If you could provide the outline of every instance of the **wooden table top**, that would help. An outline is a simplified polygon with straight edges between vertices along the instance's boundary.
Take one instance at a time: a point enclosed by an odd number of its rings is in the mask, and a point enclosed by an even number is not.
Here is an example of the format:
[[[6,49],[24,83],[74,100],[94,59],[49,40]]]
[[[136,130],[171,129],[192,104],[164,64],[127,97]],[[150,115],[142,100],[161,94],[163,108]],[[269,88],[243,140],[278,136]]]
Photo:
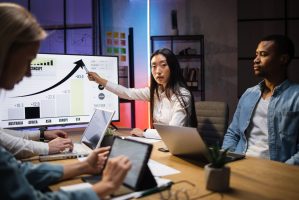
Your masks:
[[[191,186],[189,183],[185,182],[174,185],[170,193],[181,195],[178,199],[185,199],[184,192],[188,193],[190,199],[243,199],[253,200],[266,199],[299,199],[299,167],[277,162],[250,157],[227,164],[231,168],[230,189],[228,192],[222,194],[209,191],[205,189],[205,185],[203,165],[202,163],[190,161],[167,153],[158,151],[158,147],[164,147],[163,141],[155,143],[151,156],[152,159],[161,163],[179,170],[181,173],[163,177],[170,179],[175,182],[182,181],[187,181],[195,185],[195,187]],[[76,178],[71,180],[70,180],[51,186],[52,191],[58,190],[60,186],[74,184],[82,182],[80,178]],[[141,198],[144,199],[160,199],[160,193]],[[77,161],[76,160],[68,160],[53,161],[53,163],[69,163]],[[162,194],[166,195],[167,191]]]

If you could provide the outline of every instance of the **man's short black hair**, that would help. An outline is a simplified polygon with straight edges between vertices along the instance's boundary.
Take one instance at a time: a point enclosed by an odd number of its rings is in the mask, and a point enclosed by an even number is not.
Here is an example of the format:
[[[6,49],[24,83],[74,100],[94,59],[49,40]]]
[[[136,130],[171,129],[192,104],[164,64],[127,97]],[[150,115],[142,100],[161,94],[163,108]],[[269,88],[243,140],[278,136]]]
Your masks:
[[[261,41],[274,41],[275,44],[277,49],[277,52],[281,54],[285,54],[289,55],[289,60],[288,64],[293,58],[295,53],[294,44],[291,39],[284,35],[270,35],[261,39]]]

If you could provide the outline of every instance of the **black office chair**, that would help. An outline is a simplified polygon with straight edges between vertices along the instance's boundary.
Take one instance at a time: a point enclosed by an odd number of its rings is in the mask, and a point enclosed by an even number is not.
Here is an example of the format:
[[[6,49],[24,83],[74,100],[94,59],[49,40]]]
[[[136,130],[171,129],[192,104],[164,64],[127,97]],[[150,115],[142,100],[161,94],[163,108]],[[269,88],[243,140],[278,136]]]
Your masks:
[[[223,141],[224,133],[225,135],[228,125],[228,121],[229,111],[227,103],[223,102],[209,101],[197,101],[199,102],[195,102],[195,106],[198,123],[198,131],[201,135],[208,146],[218,145],[221,146]]]

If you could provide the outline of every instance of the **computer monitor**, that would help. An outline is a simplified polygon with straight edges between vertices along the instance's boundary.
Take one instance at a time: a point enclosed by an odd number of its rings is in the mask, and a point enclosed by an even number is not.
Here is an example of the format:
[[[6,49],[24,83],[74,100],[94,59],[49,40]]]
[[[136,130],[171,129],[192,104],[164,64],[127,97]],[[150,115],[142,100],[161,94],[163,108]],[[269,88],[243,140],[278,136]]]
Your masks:
[[[32,77],[26,77],[10,91],[1,92],[0,119],[0,127],[5,128],[32,127],[73,124],[88,123],[93,113],[96,108],[111,110],[115,110],[113,121],[119,121],[119,98],[114,94],[100,87],[94,82],[88,80],[86,70],[94,71],[101,75],[113,83],[118,83],[118,57],[114,56],[97,56],[75,55],[43,54],[38,54],[36,58],[31,64]]]

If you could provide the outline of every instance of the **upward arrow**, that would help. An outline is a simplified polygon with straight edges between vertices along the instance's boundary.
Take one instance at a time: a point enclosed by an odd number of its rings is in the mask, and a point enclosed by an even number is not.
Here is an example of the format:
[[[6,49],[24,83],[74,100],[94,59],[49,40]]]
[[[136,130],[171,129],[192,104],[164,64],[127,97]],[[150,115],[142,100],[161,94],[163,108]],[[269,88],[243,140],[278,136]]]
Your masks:
[[[73,68],[73,69],[68,75],[58,82],[52,86],[48,88],[41,91],[30,94],[18,96],[13,97],[13,98],[20,97],[24,97],[31,96],[45,92],[54,88],[58,86],[64,82],[68,79],[81,67],[83,70],[83,66],[85,66],[85,65],[81,58],[80,60],[79,60],[73,63],[77,65]]]

